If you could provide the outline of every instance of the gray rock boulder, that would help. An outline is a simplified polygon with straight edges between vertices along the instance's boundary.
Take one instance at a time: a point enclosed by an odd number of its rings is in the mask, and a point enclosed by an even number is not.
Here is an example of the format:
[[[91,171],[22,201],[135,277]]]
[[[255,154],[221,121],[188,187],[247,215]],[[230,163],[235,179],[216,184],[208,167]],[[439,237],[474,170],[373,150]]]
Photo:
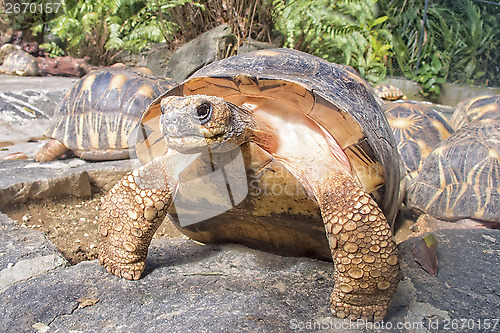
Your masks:
[[[72,78],[48,77],[20,77],[0,75],[0,147],[6,150],[0,152],[0,158],[7,154],[14,152],[22,151],[30,145],[26,143],[27,141],[40,138],[45,132],[50,122],[50,118],[58,104],[62,99],[64,95],[72,86],[77,80]],[[21,144],[21,148],[16,146]]]
[[[500,232],[492,230],[448,230],[434,233],[438,241],[439,275],[432,278],[413,261],[411,250],[414,241],[410,240],[400,246],[403,277],[390,308],[385,322],[375,324],[336,319],[331,316],[329,308],[329,297],[333,284],[333,268],[331,263],[304,258],[283,257],[261,252],[236,245],[202,245],[183,239],[153,240],[144,276],[139,281],[128,281],[107,273],[96,261],[84,262],[68,267],[54,265],[40,273],[8,285],[1,290],[0,331],[77,332],[158,332],[163,331],[216,332],[283,332],[287,331],[310,332],[314,331],[337,332],[438,332],[464,319],[480,321],[497,319],[500,303],[499,284],[500,264]],[[50,253],[31,242],[32,237],[40,243],[40,235],[14,236],[8,235],[3,238],[24,238],[24,242],[9,247],[9,256],[0,256],[0,277],[8,269],[19,266],[18,261],[31,245],[31,252],[40,252],[46,263]],[[480,332],[479,326],[469,329],[452,331]],[[1,220],[10,229],[12,223]],[[6,269],[5,261],[13,263]]]
[[[95,163],[88,162],[75,158],[74,159],[62,160],[45,163],[36,163],[30,160],[16,161],[4,161],[0,163],[0,198],[0,210],[10,205],[45,199],[49,198],[53,199],[69,197],[89,198],[94,190],[108,190],[129,171],[137,166],[133,160],[110,161]]]
[[[237,52],[238,54],[251,52],[259,50],[266,49],[276,48],[277,46],[271,43],[266,42],[262,42],[249,38],[241,41],[241,43],[238,48]]]
[[[199,69],[208,64],[214,61],[222,59],[232,54],[237,42],[236,38],[228,25],[221,25],[204,33],[181,47],[170,56],[163,75],[171,78],[177,81],[182,81]]]
[[[145,66],[155,73],[159,73],[158,75],[164,76],[167,70],[167,64],[169,59],[173,52],[170,48],[167,43],[157,43],[152,45],[145,58],[146,65]]]

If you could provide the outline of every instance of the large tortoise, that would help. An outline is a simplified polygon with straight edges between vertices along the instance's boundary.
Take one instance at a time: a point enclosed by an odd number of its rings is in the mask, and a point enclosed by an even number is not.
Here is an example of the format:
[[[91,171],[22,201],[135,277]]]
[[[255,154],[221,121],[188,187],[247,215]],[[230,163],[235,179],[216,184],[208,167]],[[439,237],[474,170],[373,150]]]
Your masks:
[[[100,244],[99,261],[111,273],[129,279],[139,279],[144,268],[149,244],[155,231],[167,215],[184,234],[199,242],[234,242],[289,255],[307,255],[334,260],[336,282],[331,298],[332,312],[340,318],[382,320],[400,279],[397,249],[391,235],[391,227],[399,206],[398,196],[400,177],[399,158],[394,138],[386,119],[364,81],[342,67],[296,50],[272,49],[239,55],[206,66],[182,83],[160,96],[143,115],[139,132],[142,136],[136,147],[138,156],[149,163],[127,175],[111,189],[103,201],[99,219]]]
[[[26,52],[22,50],[16,50],[11,52],[6,55],[0,68],[0,73],[10,74],[14,74],[22,76],[37,76],[41,74],[40,70],[35,57]]]
[[[457,107],[450,121],[451,124],[456,131],[465,125],[479,120],[500,118],[500,94],[496,95],[486,95],[474,97],[463,101],[457,105]]]
[[[500,119],[483,119],[464,126],[435,148],[428,157],[423,166],[421,171],[408,190],[408,207],[428,214],[438,219],[446,221],[456,221],[464,219],[472,219],[487,222],[495,222],[497,229],[500,221]],[[493,225],[486,223],[487,227]]]
[[[432,103],[412,101],[398,102],[388,103],[381,106],[386,116],[395,136],[397,146],[406,170],[403,187],[406,188],[409,184],[417,175],[427,157],[434,148],[439,143],[450,136],[454,131],[446,119],[438,113],[436,106]]]
[[[149,104],[164,91],[172,87],[175,81],[158,77],[146,68],[126,68],[122,66],[102,69],[92,71],[81,79],[67,92],[52,119],[45,135],[52,139],[36,153],[35,160],[39,162],[45,162],[57,159],[69,150],[82,159],[91,160],[108,160],[125,159],[129,157],[129,137],[137,126],[142,114]]]

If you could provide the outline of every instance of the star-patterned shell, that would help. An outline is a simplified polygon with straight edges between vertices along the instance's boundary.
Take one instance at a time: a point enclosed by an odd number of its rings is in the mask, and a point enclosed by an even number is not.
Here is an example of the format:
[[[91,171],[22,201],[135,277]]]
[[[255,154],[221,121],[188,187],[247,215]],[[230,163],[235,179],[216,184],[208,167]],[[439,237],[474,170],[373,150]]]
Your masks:
[[[391,101],[402,99],[402,100],[406,100],[408,98],[404,94],[401,89],[392,85],[386,84],[380,84],[376,86],[375,85],[374,90],[375,94],[380,98],[384,100]]]
[[[426,158],[436,145],[448,137],[454,132],[451,126],[444,117],[440,115],[436,109],[437,106],[431,103],[410,101],[412,102],[408,102],[388,103],[382,107],[388,120],[390,125],[393,130],[401,157],[406,169],[406,176],[408,181],[414,179],[420,170]]]
[[[24,76],[35,76],[40,75],[40,70],[35,57],[22,50],[16,50],[6,55],[0,68],[0,73],[13,74]]]
[[[99,150],[97,151],[127,149],[130,135],[137,125],[144,111],[153,100],[163,92],[172,87],[175,82],[170,79],[165,79],[154,76],[152,72],[145,68],[132,69],[116,68],[111,67],[92,71],[81,79],[67,92],[53,118],[51,125],[45,135],[58,140],[72,150]]]
[[[418,176],[408,190],[408,196],[407,205],[411,208],[426,213],[443,220],[456,220],[466,218],[472,218],[487,221],[500,221],[500,120],[490,120],[477,121],[466,125],[435,148],[427,158]]]
[[[459,103],[450,121],[453,128],[457,130],[467,124],[485,119],[492,119],[496,118],[500,119],[500,95],[487,95],[485,96],[480,96],[468,99]]]

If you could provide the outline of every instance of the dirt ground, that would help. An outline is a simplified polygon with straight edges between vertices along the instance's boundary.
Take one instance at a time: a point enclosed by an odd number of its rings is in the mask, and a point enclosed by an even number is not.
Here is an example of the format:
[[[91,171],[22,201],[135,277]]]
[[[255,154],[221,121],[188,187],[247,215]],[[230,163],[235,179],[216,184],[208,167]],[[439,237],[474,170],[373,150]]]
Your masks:
[[[70,263],[75,264],[83,261],[96,259],[99,240],[98,230],[98,217],[102,194],[95,194],[91,199],[85,200],[74,198],[56,201],[48,200],[13,206],[4,212],[11,218],[21,225],[38,230],[43,231]],[[404,211],[398,218],[395,239],[399,243],[411,237],[416,236],[422,232],[415,226],[416,216],[408,211]],[[171,223],[163,223],[157,231],[154,238],[179,238],[183,236]]]
[[[99,240],[98,229],[98,217],[102,194],[95,194],[91,199],[85,200],[73,198],[62,201],[53,201],[47,200],[40,202],[33,202],[23,205],[12,206],[4,212],[12,219],[15,220],[18,224],[44,232],[48,237],[58,248],[63,255],[72,265],[83,261],[96,259]],[[183,235],[171,224],[163,223],[157,231],[154,238],[178,238]]]

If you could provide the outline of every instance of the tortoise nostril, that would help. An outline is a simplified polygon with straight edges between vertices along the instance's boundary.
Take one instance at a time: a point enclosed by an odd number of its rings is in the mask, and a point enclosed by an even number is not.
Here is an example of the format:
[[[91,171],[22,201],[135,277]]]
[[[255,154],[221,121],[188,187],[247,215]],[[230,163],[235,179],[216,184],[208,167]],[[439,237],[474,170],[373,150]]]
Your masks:
[[[179,115],[176,114],[172,112],[170,112],[163,115],[163,120],[165,124],[176,124],[180,122]]]

